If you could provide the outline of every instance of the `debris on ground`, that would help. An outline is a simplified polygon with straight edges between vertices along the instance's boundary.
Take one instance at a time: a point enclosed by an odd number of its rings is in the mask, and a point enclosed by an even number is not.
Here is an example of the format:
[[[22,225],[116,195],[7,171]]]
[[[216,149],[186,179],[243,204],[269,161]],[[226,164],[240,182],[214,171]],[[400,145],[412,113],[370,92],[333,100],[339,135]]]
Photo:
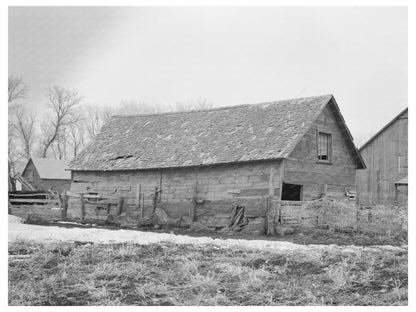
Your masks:
[[[238,205],[234,207],[233,206],[230,218],[229,227],[230,231],[235,231],[237,232],[242,230],[247,223],[244,217],[245,207],[243,206],[238,206]]]
[[[165,225],[169,224],[173,221],[172,220],[169,216],[164,210],[160,208],[156,208],[154,212],[151,216],[145,218],[138,223],[141,225],[146,226]]]

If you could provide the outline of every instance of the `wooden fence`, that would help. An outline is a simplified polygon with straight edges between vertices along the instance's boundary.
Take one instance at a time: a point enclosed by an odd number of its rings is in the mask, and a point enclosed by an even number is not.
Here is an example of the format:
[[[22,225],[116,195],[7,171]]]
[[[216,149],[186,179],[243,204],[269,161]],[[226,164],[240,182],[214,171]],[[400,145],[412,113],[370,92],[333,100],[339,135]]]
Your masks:
[[[326,201],[282,201],[272,198],[267,213],[267,234],[274,234],[279,231],[279,227],[289,227],[301,229],[312,229],[316,228],[347,232],[356,232],[378,234],[397,234],[407,232],[407,207],[381,206],[382,205],[364,207],[359,206],[352,202]]]
[[[62,220],[64,215],[63,216],[64,206],[61,196],[57,193],[33,191],[31,192],[13,192],[9,193],[9,213],[26,219],[30,216],[37,216],[43,219],[48,220]]]
[[[391,234],[407,232],[407,208],[382,206],[362,207],[358,206],[353,202],[341,202],[320,200],[314,201],[281,201],[277,197],[260,196],[253,197],[225,199],[200,202],[196,201],[188,203],[189,212],[180,205],[184,215],[179,218],[187,217],[190,224],[197,221],[209,227],[219,228],[228,226],[231,218],[233,209],[237,206],[244,207],[244,222],[263,229],[265,221],[266,233],[272,235],[279,232],[279,228],[292,227],[300,230],[317,228],[333,230],[382,234],[391,233]],[[170,207],[168,202],[158,202],[157,198],[153,200],[150,207],[144,212],[144,204],[139,195],[135,204],[129,204],[124,197],[116,194],[111,195],[80,193],[74,193],[65,191],[61,194],[57,193],[38,193],[34,192],[9,194],[9,213],[25,218],[36,216],[44,220],[54,221],[63,220],[97,223],[106,223],[115,221],[119,216],[123,216],[123,222],[135,225],[148,218],[158,209],[164,211],[168,218],[171,211],[177,211],[178,203]],[[263,222],[258,222],[261,218]]]

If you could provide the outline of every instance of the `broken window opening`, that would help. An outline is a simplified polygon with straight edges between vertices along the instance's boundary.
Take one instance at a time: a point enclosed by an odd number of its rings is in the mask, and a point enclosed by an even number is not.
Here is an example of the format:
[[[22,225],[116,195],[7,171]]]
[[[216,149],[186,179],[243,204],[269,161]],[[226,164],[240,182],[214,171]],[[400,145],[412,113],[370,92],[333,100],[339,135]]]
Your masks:
[[[317,156],[319,161],[324,161],[328,162],[330,161],[331,149],[331,134],[320,132],[318,132],[318,154]]]
[[[281,200],[296,201],[301,201],[302,199],[302,185],[291,184],[287,183],[283,183],[282,191]]]

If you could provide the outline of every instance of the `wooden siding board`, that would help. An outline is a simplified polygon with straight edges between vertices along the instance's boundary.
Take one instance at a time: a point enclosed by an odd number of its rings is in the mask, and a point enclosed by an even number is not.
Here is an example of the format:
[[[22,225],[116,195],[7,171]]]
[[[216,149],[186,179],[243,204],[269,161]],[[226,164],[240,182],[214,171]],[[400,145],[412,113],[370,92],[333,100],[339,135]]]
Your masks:
[[[357,171],[356,186],[357,184],[358,202],[362,205],[387,204],[393,204],[395,201],[395,188],[394,183],[402,178],[406,177],[408,173],[407,165],[400,166],[399,161],[407,164],[408,152],[408,126],[407,111],[396,119],[387,127],[361,149],[361,154],[367,165],[367,169]],[[380,181],[377,180],[377,172],[379,172]],[[403,197],[401,200],[407,201]]]
[[[141,183],[141,191],[144,195],[144,215],[148,216],[151,212],[152,196],[155,186],[161,186],[162,192],[161,201],[156,205],[164,209],[171,218],[177,218],[187,216],[190,208],[194,203],[196,182],[198,184],[196,198],[203,202],[196,205],[196,214],[208,210],[212,212],[202,219],[211,224],[222,224],[228,219],[231,207],[230,202],[247,206],[247,210],[252,215],[265,215],[265,207],[261,196],[268,196],[271,188],[274,194],[279,194],[281,181],[280,170],[281,160],[251,163],[201,167],[197,168],[188,168],[166,169],[162,170],[163,178],[160,182],[160,170],[137,170],[128,172],[129,180],[119,177],[127,173],[113,172],[101,172],[73,171],[74,181],[84,181],[76,183],[73,181],[71,191],[75,193],[86,192],[94,188],[106,192],[111,196],[121,196],[125,197],[123,211],[135,211],[137,185]],[[70,199],[68,214],[79,218],[81,209],[79,199]],[[90,211],[86,204],[86,217],[94,217],[94,211]],[[239,193],[228,192],[238,189]]]
[[[356,165],[352,151],[348,148],[346,136],[335,115],[330,107],[326,107],[318,117],[306,134],[301,140],[292,153],[289,158],[284,161],[284,177],[283,182],[303,185],[303,200],[312,200],[320,197],[322,193],[322,185],[327,184],[335,187],[333,193],[334,196],[345,198],[345,189],[352,189],[355,185],[355,179]],[[332,143],[330,164],[317,162],[317,136],[319,132],[323,132],[331,134],[331,139]]]

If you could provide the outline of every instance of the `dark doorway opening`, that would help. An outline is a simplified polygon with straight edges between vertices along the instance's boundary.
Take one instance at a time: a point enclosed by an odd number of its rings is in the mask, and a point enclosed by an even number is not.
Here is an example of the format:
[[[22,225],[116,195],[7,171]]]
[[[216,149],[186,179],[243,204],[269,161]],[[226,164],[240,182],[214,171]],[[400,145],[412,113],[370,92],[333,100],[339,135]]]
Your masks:
[[[302,185],[291,184],[287,183],[283,183],[281,200],[296,201],[301,201],[302,199]]]

